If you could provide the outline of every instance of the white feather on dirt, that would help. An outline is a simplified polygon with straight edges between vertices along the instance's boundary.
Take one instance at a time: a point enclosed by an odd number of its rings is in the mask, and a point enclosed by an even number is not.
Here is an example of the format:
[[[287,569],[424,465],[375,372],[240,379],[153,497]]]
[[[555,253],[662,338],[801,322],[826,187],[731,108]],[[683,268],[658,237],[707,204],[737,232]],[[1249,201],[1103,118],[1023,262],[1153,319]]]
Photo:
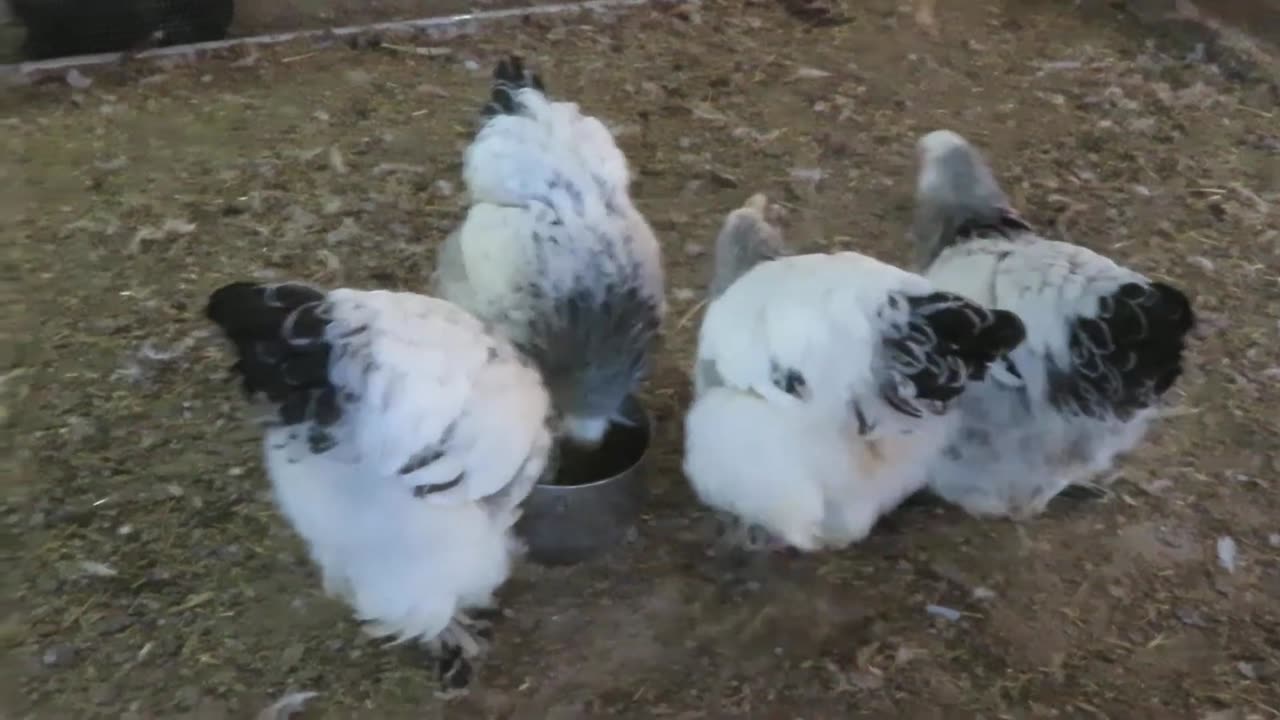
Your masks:
[[[931,616],[940,618],[950,622],[956,622],[960,620],[963,614],[959,611],[945,606],[930,604],[925,607],[927,613]]]
[[[96,577],[114,577],[118,575],[118,571],[107,564],[95,561],[83,560],[79,562],[80,570],[86,575]]]
[[[1216,549],[1217,558],[1219,565],[1229,573],[1233,573],[1237,565],[1237,546],[1235,540],[1229,536],[1222,536],[1217,540]]]
[[[287,720],[304,709],[307,702],[318,696],[319,692],[309,691],[288,693],[256,714],[256,720]]]

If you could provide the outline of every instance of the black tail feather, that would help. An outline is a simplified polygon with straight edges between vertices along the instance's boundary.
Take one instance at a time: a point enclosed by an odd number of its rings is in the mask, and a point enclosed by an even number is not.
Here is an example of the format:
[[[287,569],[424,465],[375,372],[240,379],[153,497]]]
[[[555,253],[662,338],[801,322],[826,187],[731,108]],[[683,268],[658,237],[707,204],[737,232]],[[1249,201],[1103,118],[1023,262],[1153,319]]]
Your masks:
[[[916,402],[922,400],[944,403],[956,398],[970,382],[984,379],[990,365],[1017,347],[1025,337],[1025,327],[1016,314],[1002,310],[991,310],[954,293],[937,292],[927,295],[906,297],[908,312],[904,333],[886,340],[886,347],[890,352],[893,374],[911,385],[912,393],[905,393],[896,380],[885,387],[884,397],[896,410],[919,418],[923,414]]]
[[[1181,377],[1187,336],[1195,325],[1195,315],[1189,298],[1178,289],[1160,282],[1147,284],[1132,282],[1120,286],[1114,293],[1101,299],[1097,316],[1075,320],[1069,341],[1072,359],[1071,368],[1051,368],[1049,380],[1050,400],[1057,408],[1097,418],[1114,417],[1125,419],[1155,403]]]
[[[1164,394],[1183,373],[1182,357],[1186,347],[1186,338],[1196,325],[1195,313],[1189,298],[1179,290],[1163,283],[1155,282],[1150,287],[1161,297],[1157,304],[1161,309],[1162,324],[1166,325],[1169,339],[1157,344],[1152,352],[1159,354],[1162,349],[1177,360],[1173,362],[1166,361],[1161,371],[1156,374],[1153,380],[1153,392],[1157,397]]]
[[[324,336],[330,320],[324,315],[324,292],[299,284],[265,285],[247,282],[236,282],[220,288],[210,295],[205,315],[221,329],[235,347],[237,361],[232,370],[239,374],[245,393],[253,397],[260,393],[279,406],[280,420],[288,425],[313,420],[322,426],[334,423],[338,416],[337,397],[327,375],[331,349]]]
[[[501,60],[494,70],[490,95],[490,99],[482,109],[482,116],[487,119],[501,114],[515,114],[520,111],[516,101],[516,93],[522,89],[534,89],[545,93],[545,88],[539,75],[526,69],[521,57],[513,54]]]

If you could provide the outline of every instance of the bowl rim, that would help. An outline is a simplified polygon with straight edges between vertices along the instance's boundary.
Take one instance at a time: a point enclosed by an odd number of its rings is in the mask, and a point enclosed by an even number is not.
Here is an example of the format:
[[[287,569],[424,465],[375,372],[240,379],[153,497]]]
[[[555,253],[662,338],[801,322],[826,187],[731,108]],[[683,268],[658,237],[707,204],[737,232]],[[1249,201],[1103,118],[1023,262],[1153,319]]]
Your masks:
[[[636,470],[648,457],[652,449],[654,425],[653,417],[647,406],[637,394],[631,394],[624,399],[624,403],[630,401],[638,407],[643,418],[646,440],[644,448],[637,459],[625,468],[610,476],[586,483],[570,485],[561,485],[550,482],[537,481],[534,488],[552,488],[559,492],[567,492],[580,489],[586,489],[614,482],[626,476]]]

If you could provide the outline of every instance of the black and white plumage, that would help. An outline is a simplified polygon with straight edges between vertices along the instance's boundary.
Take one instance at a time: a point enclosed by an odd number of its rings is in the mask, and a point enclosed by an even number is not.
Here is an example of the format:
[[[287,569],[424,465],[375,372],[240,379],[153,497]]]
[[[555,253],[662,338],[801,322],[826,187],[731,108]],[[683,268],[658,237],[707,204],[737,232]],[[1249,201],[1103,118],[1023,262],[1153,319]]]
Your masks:
[[[1168,284],[1151,280],[1083,247],[1042,238],[1013,210],[982,155],[957,133],[941,130],[924,135],[917,144],[920,158],[913,237],[925,274],[936,287],[966,295],[989,306],[1017,313],[1027,327],[1027,338],[986,382],[963,397],[964,426],[932,473],[931,490],[974,514],[1023,518],[1036,515],[1067,485],[1089,483],[1141,440],[1161,398],[1182,373],[1187,336],[1196,321],[1188,296]]]
[[[717,241],[713,294],[700,330],[695,373],[695,401],[686,418],[685,472],[702,502],[801,550],[842,547],[866,537],[879,517],[925,484],[929,457],[943,448],[958,418],[951,408],[957,397],[986,374],[989,365],[1022,340],[1023,326],[1012,313],[989,310],[958,295],[937,290],[926,279],[854,252],[787,256],[779,234],[763,218],[765,199],[758,195],[728,217]]]
[[[659,245],[652,231],[629,197],[630,175],[627,162],[607,128],[598,119],[581,113],[576,103],[549,101],[539,77],[526,71],[517,57],[498,64],[482,129],[464,155],[464,179],[472,201],[464,222],[440,249],[435,277],[436,292],[493,324],[539,365],[569,439],[586,446],[597,445],[627,397],[646,376],[665,310],[664,277]]]
[[[542,473],[551,447],[549,398],[537,373],[505,340],[489,334],[478,319],[446,301],[409,293],[339,289],[326,292],[299,284],[263,285],[239,281],[212,293],[205,313],[233,343],[237,359],[234,368],[247,395],[265,405],[265,464],[281,511],[308,544],[311,556],[322,571],[325,591],[348,601],[371,634],[424,642],[430,648],[472,656],[482,648],[467,612],[491,607],[493,592],[504,582],[521,547],[512,530],[523,502]]]

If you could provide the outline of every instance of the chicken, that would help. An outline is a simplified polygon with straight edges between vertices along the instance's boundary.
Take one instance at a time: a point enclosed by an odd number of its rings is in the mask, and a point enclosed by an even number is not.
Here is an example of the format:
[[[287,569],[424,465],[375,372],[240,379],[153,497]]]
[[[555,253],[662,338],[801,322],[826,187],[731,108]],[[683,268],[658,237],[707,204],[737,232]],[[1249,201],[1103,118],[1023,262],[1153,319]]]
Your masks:
[[[763,217],[766,199],[759,195],[729,215],[716,242],[710,303],[700,329],[695,370],[695,400],[686,418],[685,472],[701,502],[736,520],[730,530],[754,545],[786,545],[804,551],[844,547],[865,537],[881,515],[924,486],[929,458],[945,446],[958,418],[951,405],[969,386],[984,377],[987,366],[1023,340],[1022,323],[1010,312],[989,310],[956,294],[936,291],[926,279],[854,252],[788,255],[779,234]]]
[[[505,340],[488,335],[479,320],[449,302],[417,294],[339,289],[325,292],[300,284],[261,285],[238,281],[212,293],[205,314],[232,342],[244,391],[265,410],[264,460],[279,508],[305,542],[321,571],[325,592],[349,602],[371,636],[420,641],[464,677],[470,674],[469,660],[483,652],[482,622],[468,614],[493,608],[493,593],[506,580],[522,546],[512,532],[522,504],[545,469],[551,445],[549,397],[535,369]]]
[[[1159,401],[1182,373],[1186,340],[1196,318],[1186,294],[1165,283],[1153,281],[1086,248],[1041,237],[1012,208],[981,154],[957,133],[940,129],[918,140],[919,167],[912,235],[926,277],[939,289],[963,294],[992,307],[1016,313],[1027,326],[1027,338],[985,381],[959,399],[963,428],[933,468],[929,487],[934,493],[978,516],[1033,517],[1069,485],[1090,483],[1143,438]]]
[[[464,154],[464,179],[472,202],[464,221],[440,249],[434,281],[437,294],[462,306],[498,329],[536,362],[546,382],[568,439],[586,448],[597,446],[612,422],[627,422],[620,414],[621,405],[647,375],[666,306],[660,247],[651,229],[628,195],[630,176],[626,160],[607,128],[596,118],[581,114],[576,103],[549,101],[539,76],[526,72],[519,58],[511,57],[498,64],[483,126]]]

